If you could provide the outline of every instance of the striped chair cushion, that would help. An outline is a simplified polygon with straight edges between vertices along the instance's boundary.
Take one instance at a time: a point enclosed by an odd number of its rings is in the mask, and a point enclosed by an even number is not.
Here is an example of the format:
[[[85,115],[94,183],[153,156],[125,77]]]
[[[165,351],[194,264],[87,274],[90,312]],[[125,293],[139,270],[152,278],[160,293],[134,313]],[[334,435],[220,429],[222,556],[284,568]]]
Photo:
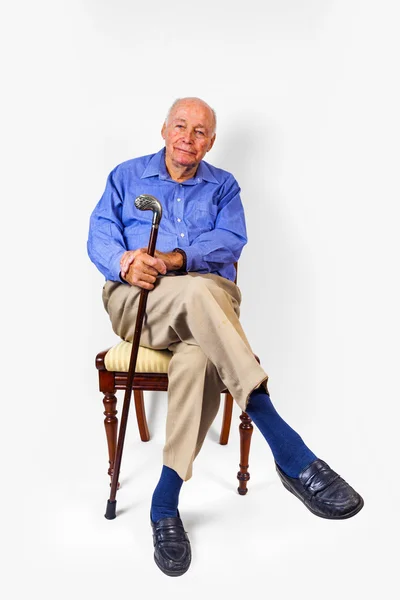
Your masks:
[[[154,350],[140,346],[139,348],[135,372],[140,373],[168,373],[168,366],[172,356],[171,352],[167,350]],[[130,342],[122,341],[107,352],[104,363],[107,371],[111,371],[128,372],[132,346]]]

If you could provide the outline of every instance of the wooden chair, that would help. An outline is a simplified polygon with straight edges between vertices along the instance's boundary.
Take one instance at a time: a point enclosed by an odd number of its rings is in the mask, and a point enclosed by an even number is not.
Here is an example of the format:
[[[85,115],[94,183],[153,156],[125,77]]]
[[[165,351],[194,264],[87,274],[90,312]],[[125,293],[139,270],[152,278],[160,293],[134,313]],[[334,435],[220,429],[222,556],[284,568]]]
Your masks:
[[[129,361],[132,345],[128,342],[122,341],[115,346],[96,355],[96,365],[99,376],[99,389],[104,395],[103,399],[105,420],[104,421],[107,440],[109,459],[109,465],[108,474],[112,477],[116,452],[118,424],[116,391],[126,389]],[[145,411],[143,391],[168,391],[168,365],[173,353],[167,350],[153,350],[140,346],[137,360],[136,371],[132,386],[138,426],[140,437],[143,442],[149,441],[150,437]],[[250,477],[248,470],[248,462],[253,425],[247,413],[243,412],[240,416],[241,422],[239,426],[240,438],[240,469],[236,476],[239,481],[238,491],[241,496],[247,494],[247,482]],[[233,399],[228,391],[224,390],[225,397],[223,417],[219,443],[225,446],[228,442],[232,417]]]

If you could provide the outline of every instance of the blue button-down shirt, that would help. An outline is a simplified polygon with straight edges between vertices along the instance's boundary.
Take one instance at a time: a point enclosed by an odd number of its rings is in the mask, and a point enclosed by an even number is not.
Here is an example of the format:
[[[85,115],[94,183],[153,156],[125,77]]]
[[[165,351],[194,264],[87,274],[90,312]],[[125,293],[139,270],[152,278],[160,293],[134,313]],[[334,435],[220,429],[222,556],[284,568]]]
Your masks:
[[[148,246],[152,217],[152,211],[139,211],[133,203],[140,194],[151,194],[160,201],[163,211],[156,244],[158,251],[169,252],[178,247],[185,251],[187,258],[187,270],[221,275],[233,281],[235,277],[234,263],[238,260],[247,239],[244,213],[238,184],[231,174],[202,160],[194,177],[181,183],[172,180],[165,167],[165,148],[155,154],[130,160],[119,165],[109,175],[104,193],[91,215],[88,245],[88,252],[91,259],[107,280],[120,281],[120,259],[125,251]]]

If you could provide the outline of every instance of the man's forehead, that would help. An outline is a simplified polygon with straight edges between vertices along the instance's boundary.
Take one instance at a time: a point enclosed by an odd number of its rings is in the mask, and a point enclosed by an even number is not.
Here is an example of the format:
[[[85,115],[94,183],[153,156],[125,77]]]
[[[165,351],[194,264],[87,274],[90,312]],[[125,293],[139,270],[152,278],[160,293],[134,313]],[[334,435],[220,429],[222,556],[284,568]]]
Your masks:
[[[171,119],[190,120],[196,119],[200,122],[205,123],[212,121],[212,115],[210,109],[206,106],[199,103],[183,103],[177,105],[174,109],[171,114]]]
[[[187,119],[182,116],[173,116],[172,121],[180,121],[186,123],[187,123]],[[196,126],[201,127],[208,127],[200,121],[198,121],[197,123],[196,121]]]

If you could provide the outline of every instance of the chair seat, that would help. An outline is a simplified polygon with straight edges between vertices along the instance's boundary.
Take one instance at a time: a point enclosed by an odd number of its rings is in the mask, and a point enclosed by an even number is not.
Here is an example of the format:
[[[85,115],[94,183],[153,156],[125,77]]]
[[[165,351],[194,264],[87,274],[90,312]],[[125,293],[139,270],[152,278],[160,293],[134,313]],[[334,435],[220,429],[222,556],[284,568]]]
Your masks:
[[[173,354],[168,350],[155,350],[145,347],[139,346],[137,361],[135,371],[137,373],[167,373],[169,364]],[[107,371],[116,372],[128,372],[132,346],[130,342],[122,341],[110,349],[105,356],[104,363]]]

